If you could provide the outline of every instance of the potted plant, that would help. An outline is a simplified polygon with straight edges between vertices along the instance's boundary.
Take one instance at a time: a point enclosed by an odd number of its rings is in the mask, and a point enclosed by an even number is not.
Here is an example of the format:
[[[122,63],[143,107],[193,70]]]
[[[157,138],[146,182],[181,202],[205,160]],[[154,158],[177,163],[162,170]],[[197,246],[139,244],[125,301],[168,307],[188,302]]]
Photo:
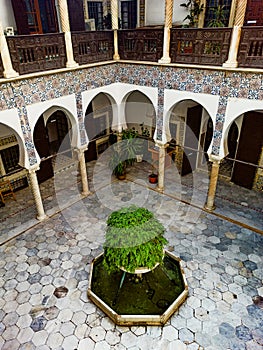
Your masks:
[[[152,172],[148,177],[149,177],[149,182],[153,184],[156,184],[158,181],[158,174]]]
[[[164,254],[164,245],[168,242],[164,237],[165,228],[154,216],[152,212],[145,208],[139,207],[134,205],[112,212],[109,216],[107,220],[106,237],[104,245],[104,254],[103,263],[107,271],[111,273],[122,269],[130,273],[140,273],[141,269],[152,269],[162,262]]]
[[[117,143],[112,146],[113,152],[113,153],[111,156],[109,163],[109,165],[113,173],[118,179],[122,180],[126,178],[126,162],[123,157]]]

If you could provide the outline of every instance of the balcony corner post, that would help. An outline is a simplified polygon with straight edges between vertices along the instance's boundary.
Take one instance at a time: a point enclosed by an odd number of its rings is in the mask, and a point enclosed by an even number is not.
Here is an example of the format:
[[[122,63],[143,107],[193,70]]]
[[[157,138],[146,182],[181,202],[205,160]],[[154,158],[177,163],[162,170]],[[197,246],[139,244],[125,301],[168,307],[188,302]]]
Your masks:
[[[166,0],[165,4],[165,22],[164,29],[163,48],[163,54],[162,58],[157,62],[162,63],[170,63],[171,61],[171,59],[169,55],[170,47],[170,28],[172,27],[173,7],[173,0]]]
[[[238,63],[237,59],[240,42],[241,34],[241,29],[244,23],[245,13],[246,12],[247,0],[238,0],[236,6],[236,12],[234,21],[234,25],[232,31],[231,39],[228,58],[226,62],[222,64],[224,68],[234,68],[238,67]]]
[[[241,27],[239,26],[234,26],[232,30],[230,45],[229,50],[228,57],[227,61],[223,63],[223,67],[226,68],[234,68],[238,67],[238,63],[237,58],[240,40],[241,34]]]
[[[13,78],[19,76],[19,73],[14,70],[13,68],[9,50],[6,38],[2,27],[2,23],[0,21],[0,52],[2,60],[3,67],[4,69],[3,74],[4,78]]]
[[[61,28],[64,34],[66,48],[66,52],[67,60],[66,67],[70,68],[74,68],[79,66],[78,64],[74,59],[72,41],[70,29],[69,18],[68,12],[67,1],[65,0],[58,0],[60,18],[61,20]]]
[[[118,0],[111,0],[111,5],[112,23],[112,27],[114,35],[114,52],[113,59],[116,60],[120,60],[120,57],[118,51]]]

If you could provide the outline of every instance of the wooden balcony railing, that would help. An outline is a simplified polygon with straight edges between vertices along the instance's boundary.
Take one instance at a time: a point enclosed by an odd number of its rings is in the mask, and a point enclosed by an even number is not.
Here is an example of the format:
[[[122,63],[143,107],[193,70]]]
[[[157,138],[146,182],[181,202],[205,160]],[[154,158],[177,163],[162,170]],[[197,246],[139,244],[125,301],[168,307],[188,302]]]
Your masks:
[[[141,29],[139,28],[135,30],[124,30],[118,31],[118,47],[120,58],[125,60],[148,61],[157,62],[162,57],[163,43],[163,29],[157,29],[147,28]]]
[[[85,64],[89,63],[105,61],[113,59],[113,50],[114,52],[113,43],[113,31],[90,31],[86,32],[72,33],[73,52],[75,60],[80,64]]]
[[[232,28],[171,28],[170,51],[171,63],[222,66],[228,58]],[[6,37],[14,70],[21,74],[38,72],[66,67],[66,52],[63,32],[55,34],[12,36]],[[163,41],[164,33],[163,28],[140,28],[132,30],[118,30],[118,50],[121,59],[126,60],[157,62],[163,55]],[[113,60],[114,46],[113,31],[108,31],[93,31],[72,33],[73,52],[75,61],[81,65],[91,63]],[[239,67],[263,69],[263,27],[243,27],[241,31],[241,38],[237,60]],[[0,57],[0,78],[3,78],[3,65]]]
[[[227,60],[230,42],[232,28],[186,28],[184,29],[171,29],[171,45],[170,54],[172,63],[198,64],[220,66]]]
[[[66,55],[64,39],[64,34],[59,33],[57,34],[51,34],[20,36],[11,36],[7,37],[8,44],[12,61],[13,67],[19,74],[23,74],[62,68],[66,67]]]
[[[241,38],[239,47],[238,58],[238,67],[255,68],[263,68],[263,27],[243,27],[241,33]]]

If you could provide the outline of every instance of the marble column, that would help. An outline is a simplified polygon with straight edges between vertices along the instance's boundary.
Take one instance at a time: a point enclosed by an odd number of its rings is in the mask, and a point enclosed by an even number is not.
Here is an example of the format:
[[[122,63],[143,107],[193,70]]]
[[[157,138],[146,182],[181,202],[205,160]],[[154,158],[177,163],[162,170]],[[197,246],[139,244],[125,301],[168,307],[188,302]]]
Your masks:
[[[64,33],[66,49],[66,53],[67,59],[66,67],[71,68],[77,67],[79,63],[76,63],[74,59],[72,41],[70,29],[69,17],[68,13],[67,0],[58,0],[58,5],[61,22],[61,26],[62,30]]]
[[[236,6],[236,13],[233,27],[232,32],[227,62],[223,63],[223,67],[228,68],[234,68],[238,66],[237,56],[238,54],[239,47],[241,35],[241,30],[244,23],[245,13],[246,12],[247,0],[238,0]]]
[[[170,46],[170,30],[172,26],[173,8],[173,0],[166,0],[165,3],[165,20],[164,31],[163,50],[163,56],[159,61],[159,63],[170,63],[171,61],[170,54],[169,56]]]
[[[209,155],[209,159],[212,163],[212,167],[210,177],[209,187],[207,199],[207,203],[205,205],[205,209],[209,211],[213,211],[215,208],[214,202],[215,198],[217,184],[219,172],[219,167],[221,159],[217,156],[211,155]]]
[[[120,58],[118,51],[118,0],[111,0],[111,8],[112,28],[114,32],[114,52],[113,59],[115,60],[119,60]]]
[[[47,215],[45,214],[42,200],[41,196],[38,182],[37,178],[36,171],[39,170],[39,166],[27,170],[29,171],[28,172],[29,182],[31,189],[32,193],[34,198],[37,212],[37,214],[36,218],[41,221],[47,218]]]
[[[157,144],[155,145],[159,147],[159,152],[158,177],[158,182],[157,189],[159,192],[163,192],[164,190],[164,184],[165,166],[166,149],[168,145],[168,144],[155,143]]]
[[[87,149],[87,147],[79,149],[75,150],[78,154],[79,165],[80,169],[80,173],[82,185],[82,195],[84,196],[88,196],[90,193],[88,183],[88,179],[86,166],[85,157],[85,153],[84,153]]]
[[[13,68],[9,50],[6,38],[4,34],[2,24],[0,19],[0,52],[2,60],[3,67],[4,69],[3,74],[5,78],[13,78],[18,76],[19,75]]]

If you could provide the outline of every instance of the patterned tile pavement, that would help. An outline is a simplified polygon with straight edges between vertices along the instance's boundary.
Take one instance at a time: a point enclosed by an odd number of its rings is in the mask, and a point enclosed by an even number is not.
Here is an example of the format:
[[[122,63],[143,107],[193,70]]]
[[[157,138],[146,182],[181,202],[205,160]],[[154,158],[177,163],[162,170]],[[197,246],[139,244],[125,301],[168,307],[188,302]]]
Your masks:
[[[146,180],[149,169],[144,161],[129,170],[127,180],[122,182],[112,180],[101,162],[87,164],[92,195],[83,199],[80,194],[80,181],[78,173],[74,166],[56,175],[54,181],[47,181],[40,186],[45,208],[50,217],[41,223],[35,221],[31,193],[28,188],[17,193],[17,203],[9,201],[3,210],[7,210],[8,204],[15,203],[16,209],[28,197],[28,206],[24,212],[12,216],[1,222],[2,236],[0,271],[0,349],[5,350],[27,349],[46,350],[50,349],[59,350],[116,350],[179,350],[183,349],[202,350],[258,350],[263,348],[263,250],[262,221],[262,195],[220,182],[216,198],[217,210],[211,214],[202,210],[205,199],[208,180],[204,172],[198,172],[179,181],[171,168],[166,171],[166,188],[163,194],[155,190],[155,185],[149,185]],[[128,327],[117,326],[87,298],[88,281],[91,261],[102,251],[106,218],[113,209],[132,203],[142,205],[153,211],[166,228],[167,249],[181,258],[189,287],[189,297],[163,327],[138,326]],[[56,293],[56,289],[61,287],[62,293]]]

